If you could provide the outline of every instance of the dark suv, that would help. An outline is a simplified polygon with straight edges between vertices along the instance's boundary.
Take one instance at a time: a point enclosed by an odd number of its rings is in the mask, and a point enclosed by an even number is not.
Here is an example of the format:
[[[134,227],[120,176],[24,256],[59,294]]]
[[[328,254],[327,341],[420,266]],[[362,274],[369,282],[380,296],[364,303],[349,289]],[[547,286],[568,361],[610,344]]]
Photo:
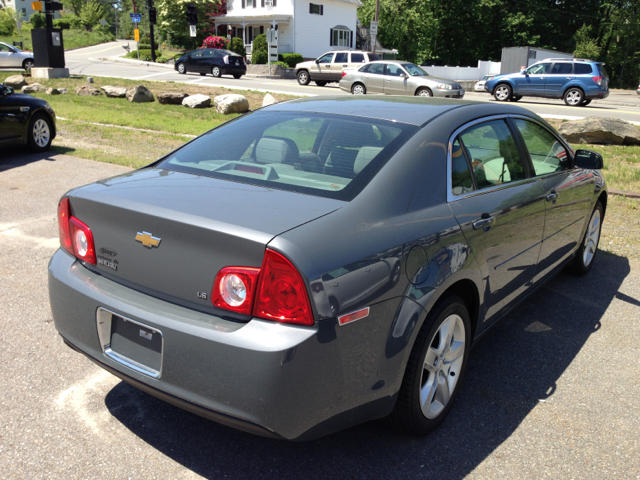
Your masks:
[[[609,79],[603,63],[582,59],[558,59],[550,58],[538,62],[519,73],[499,75],[489,79],[485,85],[485,90],[493,95],[499,101],[518,101],[524,96],[534,96],[548,98],[563,99],[568,106],[586,106],[594,99],[605,99],[609,94],[608,83]]]

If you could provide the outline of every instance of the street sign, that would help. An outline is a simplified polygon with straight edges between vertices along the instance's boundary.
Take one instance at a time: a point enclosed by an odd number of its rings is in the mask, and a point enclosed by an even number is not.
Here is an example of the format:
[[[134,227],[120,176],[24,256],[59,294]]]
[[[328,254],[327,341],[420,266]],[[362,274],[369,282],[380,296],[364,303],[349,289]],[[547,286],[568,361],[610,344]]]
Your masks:
[[[133,23],[140,23],[141,21],[141,14],[138,14],[130,13],[130,16]]]
[[[190,36],[192,37],[196,37],[196,25],[190,25]]]
[[[135,29],[134,32],[134,40],[139,43],[140,39],[139,29]]]
[[[376,21],[371,21],[370,24],[369,28],[371,37],[377,37],[378,29],[378,22]]]
[[[274,35],[275,31],[271,29],[269,29],[265,32],[266,34],[266,39],[267,43],[272,43],[274,40]]]

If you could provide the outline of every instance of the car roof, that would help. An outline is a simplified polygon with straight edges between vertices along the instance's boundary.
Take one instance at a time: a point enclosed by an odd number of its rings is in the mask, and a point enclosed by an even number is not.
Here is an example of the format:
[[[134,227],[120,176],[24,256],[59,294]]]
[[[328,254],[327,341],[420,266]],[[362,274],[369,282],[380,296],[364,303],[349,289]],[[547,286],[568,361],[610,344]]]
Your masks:
[[[487,103],[467,100],[436,98],[425,99],[420,97],[402,96],[367,95],[361,96],[308,97],[281,103],[267,107],[269,112],[277,111],[290,112],[322,113],[354,116],[396,122],[400,122],[417,126],[421,126],[443,113],[456,109],[470,109],[469,116],[474,117],[504,113],[522,114],[537,117],[526,109],[512,105]]]

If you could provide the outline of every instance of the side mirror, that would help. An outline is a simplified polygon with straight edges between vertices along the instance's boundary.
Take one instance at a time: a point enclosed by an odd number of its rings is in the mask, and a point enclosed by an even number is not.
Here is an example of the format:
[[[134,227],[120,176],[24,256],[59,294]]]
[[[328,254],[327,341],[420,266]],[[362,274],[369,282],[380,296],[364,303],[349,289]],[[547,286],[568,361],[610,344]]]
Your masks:
[[[410,77],[406,74],[403,73],[399,76],[404,79],[406,79]]]
[[[315,59],[315,63],[318,64],[319,64],[319,59]]]
[[[576,151],[575,156],[576,164],[578,168],[587,169],[598,170],[603,168],[603,157],[599,153],[588,150],[583,150],[581,149]]]

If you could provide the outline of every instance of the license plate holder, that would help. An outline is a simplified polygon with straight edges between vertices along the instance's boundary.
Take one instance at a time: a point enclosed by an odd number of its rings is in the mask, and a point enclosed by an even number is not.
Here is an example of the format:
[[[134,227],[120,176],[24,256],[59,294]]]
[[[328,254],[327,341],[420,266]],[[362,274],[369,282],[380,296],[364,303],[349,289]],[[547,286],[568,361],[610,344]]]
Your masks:
[[[162,369],[163,349],[163,336],[160,330],[109,311],[103,308],[99,308],[97,314],[97,324],[100,341],[103,352],[107,357],[140,373],[156,378],[160,378]]]

